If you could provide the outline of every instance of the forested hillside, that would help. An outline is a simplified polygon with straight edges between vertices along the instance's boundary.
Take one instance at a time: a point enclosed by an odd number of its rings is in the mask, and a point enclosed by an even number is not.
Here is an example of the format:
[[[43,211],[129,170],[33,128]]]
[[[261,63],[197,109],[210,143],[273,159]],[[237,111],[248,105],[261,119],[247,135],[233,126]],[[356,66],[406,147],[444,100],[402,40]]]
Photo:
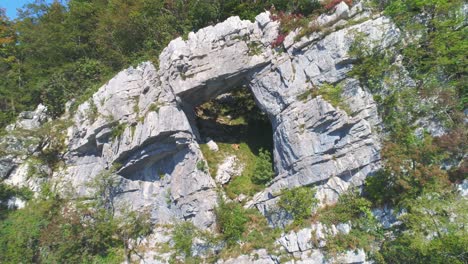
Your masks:
[[[41,1],[25,6],[13,21],[0,9],[0,168],[0,229],[0,263],[122,263],[151,258],[157,263],[262,263],[299,263],[320,254],[320,263],[341,263],[338,257],[345,254],[346,263],[363,263],[352,259],[362,251],[365,260],[377,263],[468,263],[468,78],[468,7],[465,0],[387,0],[383,1],[297,0],[71,0],[46,4]],[[218,69],[235,65],[227,63],[199,71],[195,62],[209,57],[211,50],[195,49],[188,44],[204,44],[194,35],[192,43],[186,42],[189,33],[224,21],[232,15],[253,21],[253,31],[241,36],[242,28],[212,45],[245,47],[246,71],[236,77],[255,81],[247,84]],[[119,208],[113,199],[123,193],[137,193],[139,186],[157,206],[180,217],[171,224],[154,224],[160,219],[151,210],[132,211],[128,203]],[[35,110],[38,104],[45,104],[47,116],[37,128],[8,130],[4,127],[15,122],[21,112]],[[172,40],[179,37],[183,38],[168,48],[168,53],[181,47],[193,48],[184,55],[194,55],[178,68],[159,56]],[[336,191],[334,203],[326,203],[327,197],[317,195],[330,178],[340,178],[344,186],[355,179],[359,183],[340,193]],[[69,171],[78,175],[80,168],[94,177],[87,185],[58,188]],[[212,209],[188,203],[187,215],[181,216],[183,198],[205,190],[213,191],[214,197],[196,197],[194,204],[214,200]],[[208,86],[229,86],[225,80],[236,81],[236,90],[215,98],[209,96]],[[41,187],[30,190],[8,175],[25,175]],[[276,23],[275,36],[266,46],[255,34],[268,38],[268,27]],[[302,65],[302,55],[310,62],[318,60],[317,75],[307,75],[312,67]],[[200,187],[175,199],[171,191],[188,188],[185,184]],[[216,177],[227,161],[232,162],[228,172],[238,176]],[[341,53],[348,32],[353,38],[348,53]],[[188,91],[171,91],[163,81],[171,81]],[[329,21],[344,4],[348,15]],[[374,33],[384,39],[378,43],[369,42],[367,38]],[[210,85],[196,79],[213,73]],[[208,220],[199,225],[192,219],[198,214]],[[377,157],[368,164],[359,164],[361,158]],[[250,68],[249,63],[261,57],[265,60]],[[339,63],[324,60],[327,56],[342,59]],[[187,156],[177,156],[185,147],[189,148]],[[256,16],[265,11],[271,12],[262,20]],[[351,17],[352,8],[359,4],[361,8]],[[320,168],[306,175],[299,174],[311,168]],[[75,195],[80,188],[86,190],[86,195]],[[109,90],[125,92],[114,97]],[[323,152],[304,154],[323,147]],[[252,87],[266,88],[256,94]],[[333,164],[327,167],[312,167],[317,164]],[[141,84],[135,89],[128,80]],[[133,187],[123,192],[122,184]],[[191,106],[189,100],[202,98]],[[65,115],[67,101],[72,104]],[[167,69],[157,71],[165,62]],[[94,164],[103,171],[93,171]],[[262,75],[271,78],[263,83]],[[295,143],[302,152],[292,149]]]
[[[15,21],[11,21],[0,11],[1,62],[0,97],[0,126],[3,127],[14,120],[18,113],[24,110],[33,108],[40,102],[49,107],[49,113],[56,117],[63,113],[65,102],[73,98],[79,99],[88,96],[118,71],[146,60],[151,60],[157,64],[159,54],[169,41],[179,36],[185,36],[191,31],[222,21],[230,16],[238,15],[245,19],[252,19],[259,13],[274,6],[278,9],[298,13],[309,14],[320,6],[317,2],[304,0],[288,1],[279,0],[259,1],[221,1],[217,0],[197,1],[172,0],[168,1],[156,0],[70,0],[66,5],[58,1],[48,5],[38,1],[23,8]]]

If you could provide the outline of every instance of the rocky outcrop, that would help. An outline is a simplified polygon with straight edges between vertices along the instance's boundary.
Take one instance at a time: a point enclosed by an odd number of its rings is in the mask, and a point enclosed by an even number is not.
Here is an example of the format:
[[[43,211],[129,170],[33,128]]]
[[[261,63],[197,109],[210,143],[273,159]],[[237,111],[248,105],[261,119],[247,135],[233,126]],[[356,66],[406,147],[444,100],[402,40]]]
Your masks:
[[[272,20],[268,12],[257,15],[255,22],[243,21],[233,16],[224,22],[189,34],[187,41],[180,38],[173,40],[160,56],[160,69],[147,62],[121,72],[96,92],[90,100],[78,106],[76,112],[69,112],[74,124],[67,130],[68,151],[65,156],[66,167],[54,173],[54,178],[71,182],[77,195],[86,195],[89,190],[85,184],[101,173],[116,168],[121,180],[121,191],[117,198],[123,204],[130,204],[134,209],[149,208],[156,223],[172,223],[176,220],[191,220],[200,228],[212,228],[214,223],[213,209],[217,202],[216,183],[208,171],[198,144],[200,138],[194,119],[193,107],[242,85],[250,87],[260,108],[267,114],[272,124],[274,144],[274,161],[276,176],[263,192],[257,194],[246,206],[257,207],[275,225],[281,225],[285,222],[272,216],[273,208],[282,189],[303,186],[317,186],[317,196],[325,203],[335,202],[340,193],[352,186],[360,186],[365,178],[379,168],[379,141],[376,131],[380,124],[375,103],[367,90],[356,80],[347,76],[354,60],[348,53],[356,34],[363,35],[368,46],[389,47],[399,38],[399,31],[387,18],[373,15],[358,4],[350,8],[342,1],[333,14],[320,16],[315,23],[328,28],[297,40],[298,31],[290,33],[281,47],[271,47],[278,35],[279,22]],[[334,105],[312,91],[319,91],[326,84],[342,87],[342,105]],[[8,159],[2,159],[0,168],[3,178],[13,170]],[[218,179],[221,184],[229,180],[225,174]],[[34,126],[37,118],[32,118],[26,126]]]
[[[275,202],[275,198],[283,188],[318,185],[318,197],[325,203],[336,201],[338,195],[352,186],[360,186],[365,177],[379,169],[379,141],[376,131],[380,123],[377,112],[377,108],[371,94],[361,87],[358,81],[348,77],[347,73],[352,67],[353,60],[348,53],[358,31],[366,36],[369,45],[379,45],[383,48],[393,44],[398,40],[399,31],[386,17],[374,17],[362,23],[333,32],[321,38],[312,34],[310,44],[299,49],[292,45],[280,58],[263,70],[255,74],[251,87],[260,105],[269,115],[273,126],[275,147],[274,152],[275,167],[278,175],[264,192],[257,194],[250,205],[254,205],[268,217]],[[314,97],[310,96],[302,100],[297,100],[309,91],[326,83],[342,86],[344,101],[349,108],[347,112],[330,104],[320,96]]]
[[[229,156],[224,159],[224,160],[218,167],[215,179],[220,185],[228,183],[231,179],[232,178],[236,176],[240,176],[243,170],[243,165],[239,163],[238,157],[234,156]]]
[[[33,190],[38,191],[41,183],[44,179],[33,178],[28,176],[30,170],[33,166],[35,170],[45,172],[45,174],[50,173],[50,169],[46,165],[38,164],[32,164],[26,161],[37,152],[40,147],[35,136],[34,131],[40,128],[49,118],[47,114],[47,108],[41,104],[33,111],[22,112],[18,117],[16,122],[6,127],[8,134],[4,137],[0,138],[0,180],[4,180],[5,184],[22,187],[28,187]],[[20,203],[18,199],[14,198]]]
[[[100,173],[118,164],[117,174],[121,176],[121,190],[118,201],[132,205],[134,209],[150,208],[154,221],[158,223],[173,223],[174,219],[191,220],[199,227],[208,228],[213,226],[214,216],[212,211],[217,199],[214,181],[206,170],[201,170],[197,164],[204,162],[190,123],[170,87],[161,85],[158,73],[152,64],[144,63],[134,69],[129,69],[120,73],[99,90],[89,101],[79,106],[74,118],[74,125],[68,130],[70,152],[66,155],[67,167],[60,176],[69,179],[78,189],[78,193],[85,195],[87,190],[84,184]]]
[[[331,20],[323,15],[320,20],[338,23],[344,28],[329,32],[315,33],[300,40],[301,46],[285,43],[286,52],[281,53],[270,47],[277,35],[278,22],[272,21],[267,13],[260,14],[254,23],[231,18],[225,22],[190,34],[187,41],[177,39],[171,42],[161,55],[161,65],[162,85],[168,85],[182,101],[183,105],[193,106],[199,104],[242,84],[250,86],[260,107],[269,116],[273,128],[275,169],[277,176],[265,191],[257,195],[249,205],[254,205],[267,216],[280,189],[314,185],[319,185],[319,196],[326,202],[334,202],[341,192],[352,186],[360,186],[365,177],[379,168],[379,141],[375,129],[379,124],[376,106],[371,96],[356,80],[348,78],[347,73],[352,67],[353,58],[347,53],[357,34],[363,34],[369,46],[387,47],[395,43],[400,35],[398,30],[386,17],[367,17],[367,21],[346,28],[344,19],[356,16],[363,20],[362,6],[357,5],[351,9],[342,2]],[[326,83],[343,86],[343,95],[350,107],[349,113],[332,105],[320,96],[298,100],[301,95]],[[257,48],[254,54],[249,50],[254,44]]]

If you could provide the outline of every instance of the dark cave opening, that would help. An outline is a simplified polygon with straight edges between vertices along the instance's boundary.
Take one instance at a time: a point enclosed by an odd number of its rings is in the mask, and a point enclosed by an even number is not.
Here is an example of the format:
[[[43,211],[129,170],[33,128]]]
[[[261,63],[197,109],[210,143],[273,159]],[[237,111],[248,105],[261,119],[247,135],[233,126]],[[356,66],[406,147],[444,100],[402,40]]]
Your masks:
[[[258,107],[253,94],[249,88],[245,86],[241,86],[217,97],[194,108],[195,120],[196,125],[200,138],[200,147],[208,163],[211,175],[215,177],[217,172],[217,168],[227,156],[236,156],[244,168],[239,176],[234,178],[224,186],[229,197],[234,198],[242,194],[250,196],[264,188],[264,184],[256,183],[253,175],[258,172],[258,164],[261,158],[265,157],[264,153],[268,153],[272,176],[273,178],[273,160],[272,156],[273,146],[273,133],[270,121],[265,113]],[[209,149],[206,144],[209,139],[215,141],[219,148],[216,152]]]

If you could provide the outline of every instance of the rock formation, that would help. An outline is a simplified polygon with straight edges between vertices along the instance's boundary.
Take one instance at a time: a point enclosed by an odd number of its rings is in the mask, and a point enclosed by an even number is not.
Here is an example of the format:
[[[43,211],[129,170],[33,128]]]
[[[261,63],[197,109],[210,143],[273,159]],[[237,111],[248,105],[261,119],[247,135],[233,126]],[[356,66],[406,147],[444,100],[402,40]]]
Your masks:
[[[213,211],[217,203],[216,184],[209,172],[198,144],[201,139],[194,121],[193,107],[242,85],[250,87],[260,108],[268,115],[273,128],[275,177],[265,190],[258,194],[246,205],[258,208],[270,221],[272,225],[284,225],[283,221],[271,212],[282,189],[303,186],[317,186],[319,198],[325,203],[336,201],[339,194],[352,186],[360,186],[365,178],[377,170],[380,162],[378,129],[380,122],[372,95],[356,80],[346,75],[352,68],[353,58],[348,54],[357,34],[363,34],[368,45],[383,48],[391,46],[399,37],[399,31],[387,18],[369,13],[359,3],[350,9],[343,1],[332,15],[321,15],[317,21],[328,29],[297,39],[298,31],[290,33],[281,47],[273,48],[272,43],[277,39],[279,22],[272,20],[268,12],[258,15],[254,22],[243,21],[236,17],[229,18],[225,22],[190,33],[187,40],[180,38],[173,40],[161,54],[159,69],[147,62],[121,72],[101,88],[86,102],[80,105],[76,111],[68,111],[74,123],[67,132],[66,168],[54,173],[54,178],[71,182],[79,195],[87,195],[86,183],[103,171],[116,167],[121,180],[118,202],[130,204],[134,209],[150,208],[155,223],[172,223],[178,220],[189,220],[202,229],[214,229],[215,217]],[[345,109],[332,104],[319,95],[314,96],[309,92],[326,84],[342,86]],[[25,172],[16,164],[1,159],[1,177],[19,178]],[[288,244],[290,239],[285,235],[281,243]],[[234,260],[226,263],[248,263]],[[296,241],[294,246],[303,247]]]
[[[357,81],[347,76],[354,60],[348,52],[357,34],[363,34],[368,44],[384,48],[393,44],[399,36],[399,30],[386,18],[367,13],[359,3],[350,9],[343,1],[334,14],[321,16],[317,22],[328,26],[328,31],[315,32],[294,42],[297,31],[290,34],[283,43],[284,48],[272,48],[272,43],[277,39],[279,22],[271,20],[269,12],[261,13],[253,23],[232,17],[222,23],[190,33],[187,40],[180,38],[173,40],[161,54],[159,70],[148,62],[121,72],[95,93],[90,100],[80,105],[75,113],[70,113],[74,125],[68,129],[68,151],[65,157],[67,168],[54,174],[55,178],[68,179],[81,195],[86,195],[86,183],[101,172],[119,164],[117,174],[121,176],[120,200],[129,202],[136,209],[150,206],[155,223],[171,222],[175,219],[191,220],[200,228],[211,228],[214,222],[213,210],[217,200],[215,181],[204,167],[205,162],[197,142],[200,138],[194,120],[193,107],[241,85],[249,85],[260,108],[269,116],[273,129],[275,178],[263,192],[257,194],[247,205],[255,206],[268,217],[281,189],[302,186],[318,186],[318,195],[324,203],[335,201],[339,193],[352,186],[360,186],[365,178],[379,168],[379,142],[376,131],[379,121],[376,106],[371,96]],[[347,112],[318,96],[307,96],[308,92],[325,84],[342,85]],[[2,164],[2,174],[16,175],[22,171]]]

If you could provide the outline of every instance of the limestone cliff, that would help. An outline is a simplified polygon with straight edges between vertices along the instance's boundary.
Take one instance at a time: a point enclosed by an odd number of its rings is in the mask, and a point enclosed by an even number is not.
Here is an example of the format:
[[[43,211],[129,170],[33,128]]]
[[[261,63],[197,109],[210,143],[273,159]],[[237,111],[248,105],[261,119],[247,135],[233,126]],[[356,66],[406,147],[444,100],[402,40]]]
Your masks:
[[[258,105],[269,117],[273,128],[275,177],[262,192],[258,193],[246,206],[255,207],[268,218],[271,225],[282,226],[285,219],[272,211],[281,190],[302,186],[317,186],[317,196],[325,203],[335,202],[340,193],[352,186],[361,186],[365,178],[379,169],[380,155],[379,131],[380,121],[372,95],[356,80],[347,76],[355,60],[348,53],[357,33],[363,35],[370,46],[388,48],[396,42],[400,33],[388,18],[368,12],[360,3],[350,8],[343,2],[338,5],[334,14],[320,16],[316,22],[328,29],[297,39],[298,31],[290,33],[280,47],[271,47],[278,36],[279,22],[273,20],[268,12],[262,13],[252,22],[233,17],[219,24],[190,33],[187,40],[180,38],[173,40],[161,54],[159,69],[147,62],[121,72],[98,90],[88,101],[69,113],[73,123],[67,130],[67,149],[64,168],[53,173],[52,179],[62,182],[70,182],[78,195],[87,195],[86,183],[102,172],[118,165],[117,173],[121,180],[118,202],[130,204],[134,210],[150,209],[154,223],[163,224],[188,219],[201,229],[214,229],[215,221],[214,209],[218,200],[217,186],[212,176],[204,167],[205,160],[199,146],[201,140],[194,118],[194,107],[245,84],[250,88]],[[321,96],[312,96],[309,91],[328,85],[340,85],[343,89],[344,106],[333,105]],[[20,162],[12,163],[11,158],[2,162],[2,177],[15,179],[15,184],[26,178],[24,167],[30,165]],[[250,263],[251,259],[245,256],[227,263]],[[362,261],[363,257],[359,255],[356,260],[354,254],[346,261]],[[290,250],[286,235],[280,243]],[[260,263],[278,263],[275,259],[270,258]]]

